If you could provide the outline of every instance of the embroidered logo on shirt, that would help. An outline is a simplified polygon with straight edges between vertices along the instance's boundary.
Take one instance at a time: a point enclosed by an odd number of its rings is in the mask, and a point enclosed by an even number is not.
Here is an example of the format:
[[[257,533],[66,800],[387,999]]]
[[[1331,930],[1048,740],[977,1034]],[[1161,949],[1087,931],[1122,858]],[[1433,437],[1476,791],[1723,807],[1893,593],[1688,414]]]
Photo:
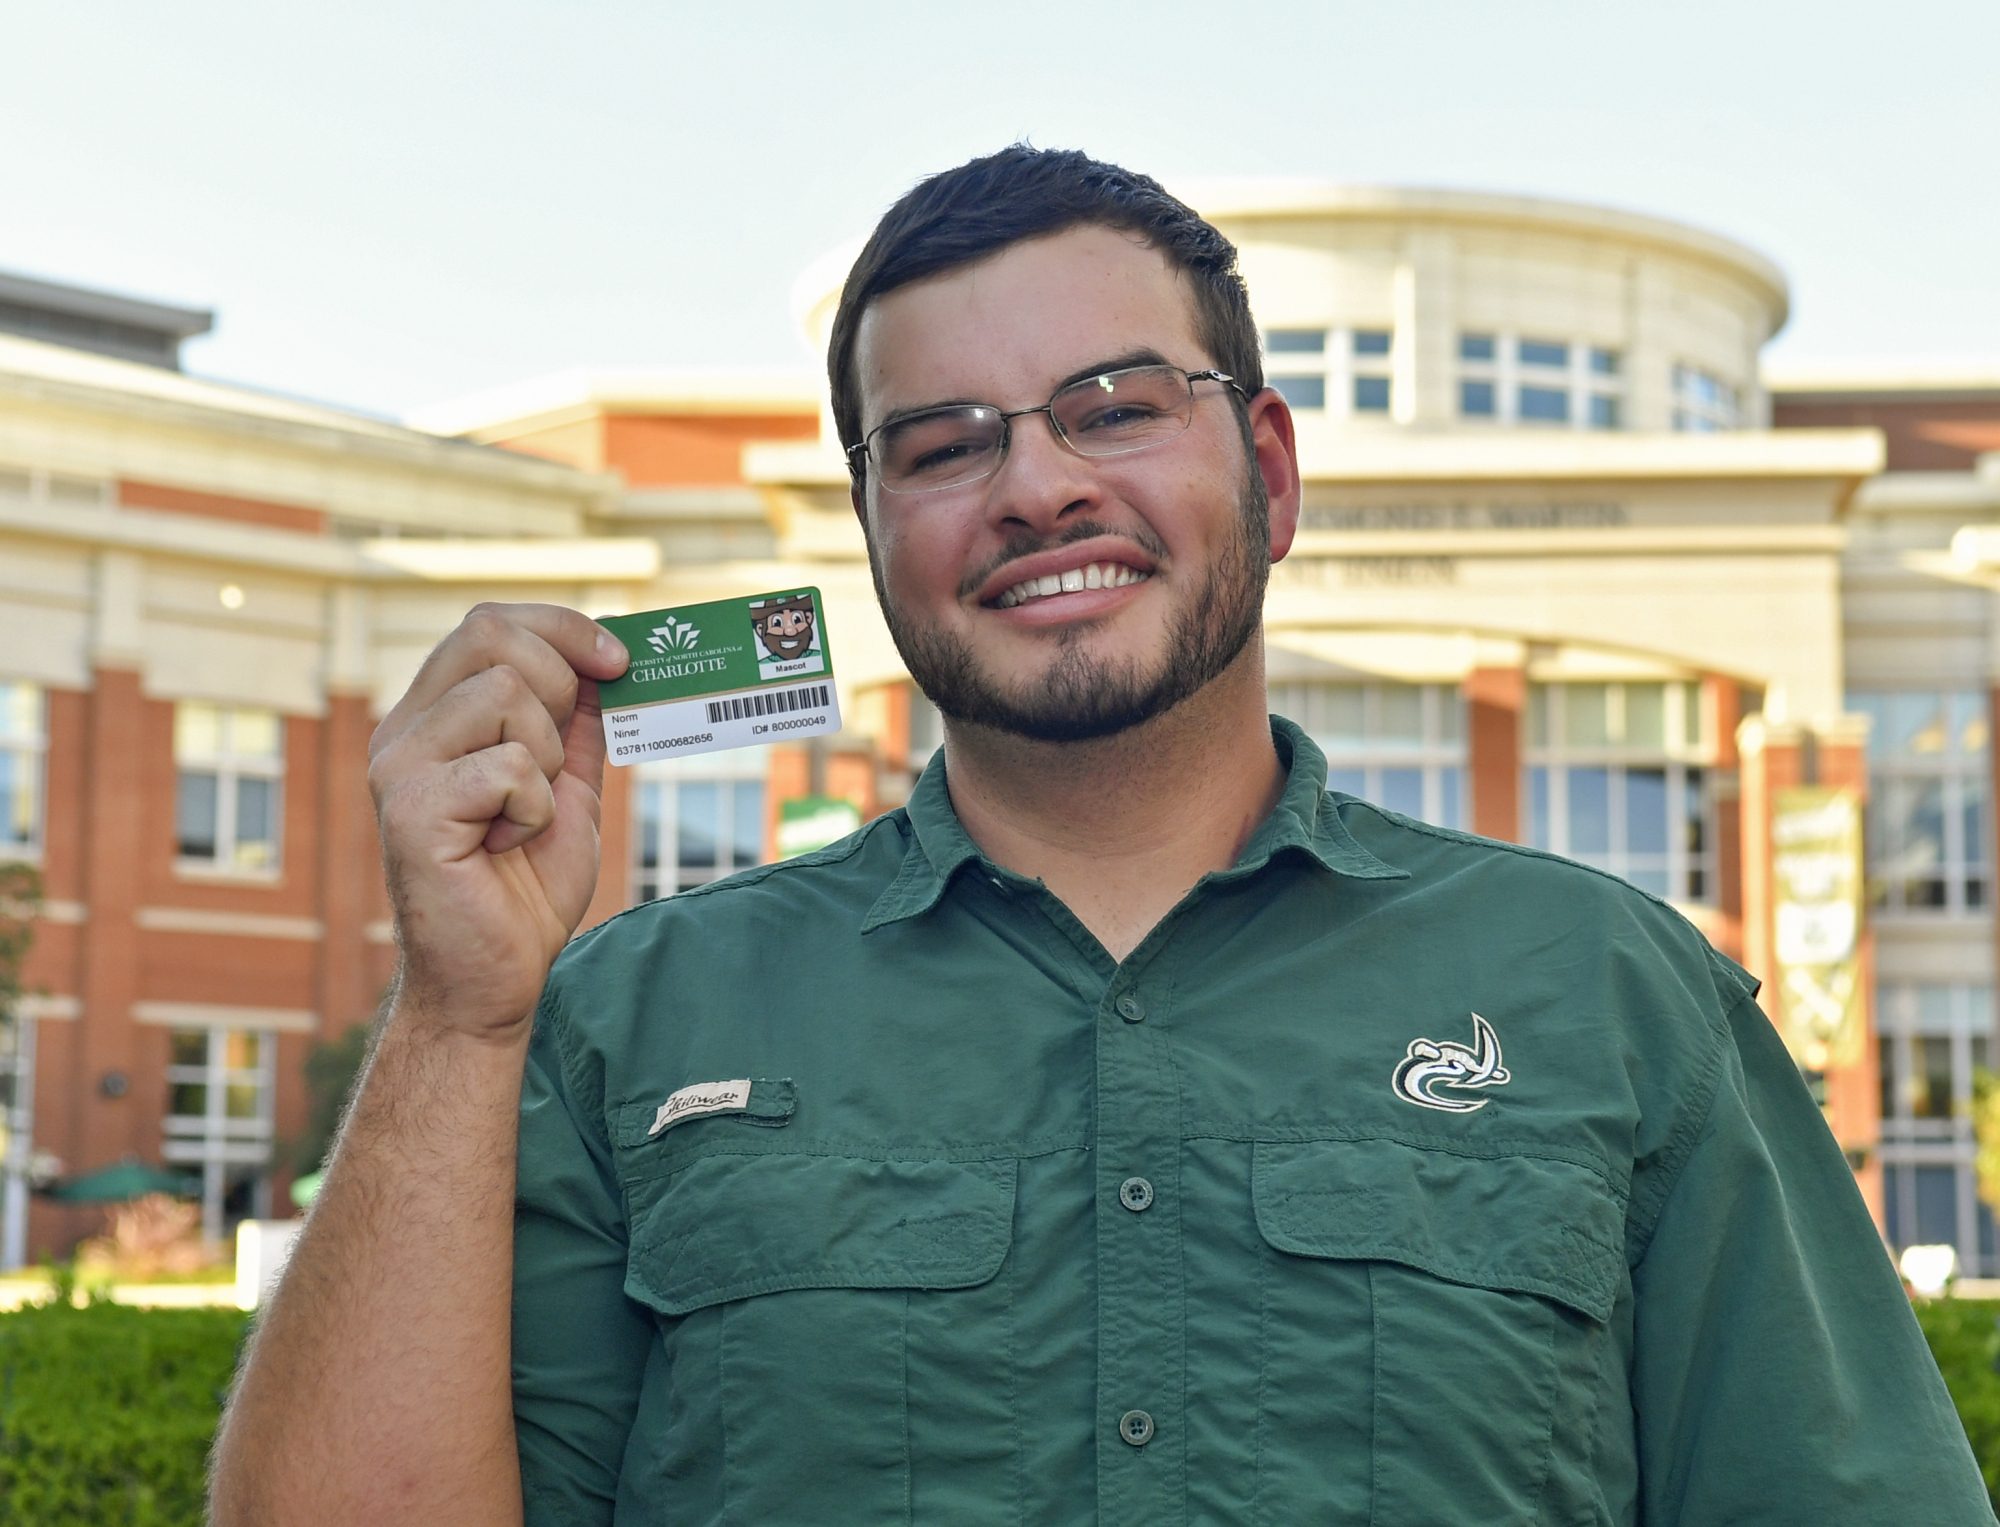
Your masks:
[[[658,1109],[647,1133],[650,1139],[672,1125],[688,1118],[730,1111],[741,1111],[747,1107],[752,1083],[747,1079],[693,1085],[674,1092]]]
[[[1397,1096],[1417,1106],[1454,1113],[1467,1113],[1483,1108],[1490,1099],[1463,1097],[1436,1089],[1474,1088],[1504,1085],[1512,1078],[1502,1063],[1501,1047],[1491,1024],[1475,1011],[1472,1016],[1475,1040],[1473,1049],[1451,1041],[1438,1042],[1424,1037],[1412,1041],[1394,1073],[1393,1086]]]

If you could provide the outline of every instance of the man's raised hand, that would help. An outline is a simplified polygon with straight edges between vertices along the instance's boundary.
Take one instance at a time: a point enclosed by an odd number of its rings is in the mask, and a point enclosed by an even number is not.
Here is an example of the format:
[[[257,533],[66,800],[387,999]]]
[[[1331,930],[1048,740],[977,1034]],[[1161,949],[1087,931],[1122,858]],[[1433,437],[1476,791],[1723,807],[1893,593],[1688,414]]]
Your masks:
[[[621,675],[628,661],[624,648],[597,623],[573,610],[542,604],[481,604],[433,651],[371,740],[369,772],[403,963],[397,1002],[410,1016],[476,1037],[513,1040],[523,1036],[550,965],[585,913],[597,880],[604,748],[595,684]]]

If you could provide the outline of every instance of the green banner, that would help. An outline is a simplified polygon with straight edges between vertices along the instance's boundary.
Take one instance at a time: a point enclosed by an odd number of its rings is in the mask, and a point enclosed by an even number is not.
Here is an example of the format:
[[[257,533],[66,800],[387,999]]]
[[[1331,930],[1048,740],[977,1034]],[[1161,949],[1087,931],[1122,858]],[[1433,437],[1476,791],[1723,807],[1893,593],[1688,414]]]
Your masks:
[[[785,859],[815,851],[840,840],[861,826],[861,813],[854,804],[842,798],[822,796],[806,796],[780,802],[777,834],[778,858]]]

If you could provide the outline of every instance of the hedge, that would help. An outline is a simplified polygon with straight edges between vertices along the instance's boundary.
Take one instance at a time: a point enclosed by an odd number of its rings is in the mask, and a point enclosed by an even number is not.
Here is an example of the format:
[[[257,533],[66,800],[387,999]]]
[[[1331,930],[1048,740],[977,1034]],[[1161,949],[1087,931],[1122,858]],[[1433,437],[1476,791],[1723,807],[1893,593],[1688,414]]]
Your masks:
[[[81,1308],[53,1304],[0,1315],[0,1527],[198,1527],[204,1518],[205,1461],[248,1318],[234,1309],[152,1310],[100,1303]]]
[[[1964,1299],[1917,1301],[1914,1310],[1941,1370],[1996,1509],[2000,1513],[2000,1302]]]
[[[101,1303],[78,1309],[55,1304],[0,1315],[0,1527],[198,1527],[203,1520],[204,1462],[248,1320],[236,1310],[147,1310]],[[2000,1508],[2000,1302],[1945,1300],[1917,1304],[1917,1316],[1945,1378],[1996,1506]]]

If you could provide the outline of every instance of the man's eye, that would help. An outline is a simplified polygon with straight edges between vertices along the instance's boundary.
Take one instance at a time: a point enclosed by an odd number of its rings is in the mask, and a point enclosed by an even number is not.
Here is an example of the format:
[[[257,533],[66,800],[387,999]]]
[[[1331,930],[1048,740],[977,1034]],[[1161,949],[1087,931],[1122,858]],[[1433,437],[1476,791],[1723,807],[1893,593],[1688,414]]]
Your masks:
[[[903,472],[913,475],[928,475],[952,469],[984,453],[989,444],[984,439],[960,438],[929,445],[904,457]]]
[[[1141,428],[1158,420],[1162,416],[1159,410],[1145,403],[1136,401],[1119,401],[1086,414],[1076,427],[1081,431],[1102,433]]]

